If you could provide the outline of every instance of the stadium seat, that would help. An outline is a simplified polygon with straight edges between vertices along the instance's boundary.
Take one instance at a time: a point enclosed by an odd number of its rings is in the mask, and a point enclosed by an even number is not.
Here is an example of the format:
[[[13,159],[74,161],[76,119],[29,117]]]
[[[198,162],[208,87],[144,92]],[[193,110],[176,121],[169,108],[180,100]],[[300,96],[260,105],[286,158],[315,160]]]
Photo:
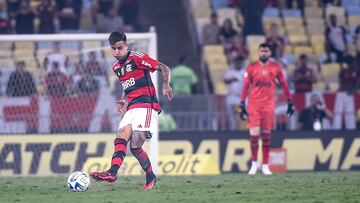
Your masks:
[[[308,37],[305,35],[290,35],[288,38],[290,44],[293,45],[307,45],[308,43]]]
[[[301,17],[301,11],[297,9],[286,9],[282,10],[282,15],[284,18],[293,17]]]
[[[325,83],[323,81],[319,81],[314,84],[313,85],[313,90],[316,91],[324,91],[326,87]]]
[[[360,1],[356,0],[341,0],[341,5],[346,8],[349,7],[356,6],[360,6]]]
[[[322,64],[321,69],[321,74],[326,82],[328,83],[333,82],[338,82],[338,78],[340,70],[340,65],[337,63],[334,63],[330,64]]]
[[[268,7],[264,10],[263,17],[279,17],[280,15],[279,9],[274,7]]]
[[[323,35],[311,35],[310,38],[310,43],[311,45],[320,44],[324,44],[325,42],[325,36]]]
[[[224,55],[224,49],[222,45],[207,45],[203,47],[203,51],[205,55],[213,54],[214,55]]]
[[[294,46],[294,55],[296,58],[297,59],[298,59],[300,55],[305,54],[308,56],[309,56],[313,54],[313,50],[312,47],[308,46]]]
[[[347,7],[346,10],[348,16],[360,16],[360,6],[350,6],[352,7]]]
[[[297,26],[293,27],[286,27],[286,32],[288,36],[293,35],[306,35],[305,28],[302,26]]]
[[[290,17],[288,18],[284,18],[284,23],[285,27],[292,27],[299,26],[303,26],[303,19],[300,17]]]
[[[323,28],[325,31],[325,20],[322,18],[306,18],[306,22],[307,26],[319,26]]]
[[[228,1],[226,0],[211,0],[212,8],[215,10],[217,10],[221,8],[225,8],[228,7]]]
[[[314,7],[305,7],[304,12],[305,19],[306,18],[318,18],[322,19],[323,17],[323,12],[322,8]]]
[[[360,25],[360,16],[352,16],[348,17],[348,25],[351,27],[355,27],[359,25]]]
[[[258,47],[261,43],[265,42],[266,39],[265,36],[261,35],[248,35],[246,38],[246,43],[249,47],[251,46]]]
[[[318,26],[314,25],[316,26],[306,26],[306,30],[308,35],[319,35],[324,34],[325,30],[325,27],[324,26],[320,27],[322,26]]]
[[[306,7],[319,8],[319,6],[318,1],[310,0],[305,0],[305,5]]]
[[[339,83],[337,82],[331,82],[328,84],[329,90],[329,91],[334,93],[338,91],[339,89]]]
[[[325,45],[322,43],[315,43],[317,44],[313,44],[312,47],[314,51],[314,54],[318,57],[319,57],[325,54]]]
[[[14,63],[13,59],[9,58],[3,58],[5,59],[1,59],[0,62],[0,70],[3,69],[13,69],[15,67],[15,63]]]
[[[205,60],[209,66],[219,66],[223,68],[227,68],[228,67],[227,63],[227,59],[225,55],[211,55],[209,56],[205,56]]]
[[[196,19],[197,18],[210,18],[211,12],[211,8],[209,0],[190,0],[193,13]]]

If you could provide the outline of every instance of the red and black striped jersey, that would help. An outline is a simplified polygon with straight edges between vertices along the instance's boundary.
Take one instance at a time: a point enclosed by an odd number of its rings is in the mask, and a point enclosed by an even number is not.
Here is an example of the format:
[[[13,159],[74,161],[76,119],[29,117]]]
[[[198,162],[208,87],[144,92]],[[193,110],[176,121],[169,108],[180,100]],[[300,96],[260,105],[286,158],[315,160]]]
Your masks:
[[[160,62],[154,59],[153,59],[146,54],[139,52],[134,51],[130,51],[126,59],[123,63],[118,61],[113,65],[112,69],[119,79],[123,87],[126,96],[128,101],[128,110],[136,108],[151,108],[155,110],[160,113],[161,109],[156,95],[156,90],[153,84],[151,79],[150,72],[154,72],[156,70],[155,68]]]

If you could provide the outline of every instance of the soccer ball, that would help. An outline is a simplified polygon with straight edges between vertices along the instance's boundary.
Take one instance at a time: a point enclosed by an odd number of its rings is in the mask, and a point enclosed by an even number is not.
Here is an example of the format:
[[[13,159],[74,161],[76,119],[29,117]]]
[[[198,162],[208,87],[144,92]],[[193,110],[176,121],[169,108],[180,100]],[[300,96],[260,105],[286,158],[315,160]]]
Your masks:
[[[73,173],[68,177],[67,185],[68,183],[68,187],[71,191],[78,192],[82,192],[87,191],[90,185],[90,180],[89,176],[85,173],[80,171],[77,171]]]

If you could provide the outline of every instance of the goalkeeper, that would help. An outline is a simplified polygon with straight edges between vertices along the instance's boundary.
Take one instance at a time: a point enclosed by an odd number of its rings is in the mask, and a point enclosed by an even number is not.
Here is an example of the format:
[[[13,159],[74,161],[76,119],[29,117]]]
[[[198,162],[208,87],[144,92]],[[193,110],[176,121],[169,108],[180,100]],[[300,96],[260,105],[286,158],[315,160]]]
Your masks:
[[[270,59],[271,51],[269,44],[264,43],[259,45],[259,60],[249,65],[244,75],[244,83],[241,96],[240,109],[241,107],[240,115],[241,119],[246,120],[248,117],[248,124],[250,136],[250,143],[252,158],[252,164],[248,174],[251,175],[255,175],[259,166],[257,162],[258,145],[258,141],[260,134],[262,141],[262,154],[263,156],[261,170],[263,174],[268,175],[272,174],[268,166],[270,146],[270,133],[274,126],[274,96],[276,88],[276,79],[280,82],[288,100],[288,105],[287,112],[288,116],[292,115],[294,111],[293,104],[291,100],[291,95],[281,67],[275,62]],[[249,92],[248,111],[246,109],[245,100]]]

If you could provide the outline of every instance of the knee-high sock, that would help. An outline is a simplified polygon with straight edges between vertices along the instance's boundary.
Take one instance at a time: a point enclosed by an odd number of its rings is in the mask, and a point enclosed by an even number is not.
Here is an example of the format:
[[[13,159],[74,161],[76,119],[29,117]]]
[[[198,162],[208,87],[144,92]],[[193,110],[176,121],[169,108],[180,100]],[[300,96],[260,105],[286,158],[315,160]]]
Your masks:
[[[252,161],[257,161],[258,155],[258,140],[259,136],[257,135],[250,135],[250,144],[252,157]]]
[[[269,159],[270,145],[271,144],[270,141],[270,133],[262,133],[261,140],[262,138],[262,146],[263,160],[263,164],[268,164]]]
[[[146,173],[147,175],[152,174],[153,174],[151,163],[147,154],[142,148],[131,148],[131,151],[132,153],[138,161],[141,166]]]
[[[108,171],[112,173],[113,174],[117,174],[117,172],[122,164],[124,159],[126,155],[127,141],[123,139],[119,138],[116,138],[114,141],[114,153],[112,157],[111,166],[111,167]]]

